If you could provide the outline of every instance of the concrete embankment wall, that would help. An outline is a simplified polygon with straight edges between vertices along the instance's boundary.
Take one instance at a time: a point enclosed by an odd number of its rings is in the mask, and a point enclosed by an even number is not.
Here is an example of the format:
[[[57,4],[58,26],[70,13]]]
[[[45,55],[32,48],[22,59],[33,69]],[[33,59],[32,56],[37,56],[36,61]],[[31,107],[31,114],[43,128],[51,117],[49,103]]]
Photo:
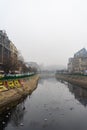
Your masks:
[[[63,80],[76,85],[80,86],[84,88],[87,88],[87,76],[74,75],[70,75],[60,74],[56,74],[56,78],[60,80]]]
[[[39,78],[39,76],[37,75],[33,76],[29,78],[21,79],[19,80],[22,80],[23,84],[24,85],[18,88],[16,87],[12,89],[10,89],[7,91],[0,92],[0,110],[2,110],[6,108],[7,105],[8,107],[8,105],[17,101],[25,97],[29,94],[31,94],[34,89],[36,89]]]

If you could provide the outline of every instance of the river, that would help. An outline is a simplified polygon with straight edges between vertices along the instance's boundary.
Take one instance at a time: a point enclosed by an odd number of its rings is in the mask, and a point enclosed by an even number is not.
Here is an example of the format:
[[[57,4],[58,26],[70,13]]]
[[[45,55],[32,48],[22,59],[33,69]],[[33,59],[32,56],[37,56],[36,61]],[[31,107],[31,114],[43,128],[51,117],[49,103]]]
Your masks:
[[[67,83],[68,82],[59,81],[55,78],[43,78],[41,79],[40,79],[36,90],[29,96],[26,99],[20,103],[14,108],[7,112],[0,115],[0,130],[87,130],[87,90],[77,86]]]

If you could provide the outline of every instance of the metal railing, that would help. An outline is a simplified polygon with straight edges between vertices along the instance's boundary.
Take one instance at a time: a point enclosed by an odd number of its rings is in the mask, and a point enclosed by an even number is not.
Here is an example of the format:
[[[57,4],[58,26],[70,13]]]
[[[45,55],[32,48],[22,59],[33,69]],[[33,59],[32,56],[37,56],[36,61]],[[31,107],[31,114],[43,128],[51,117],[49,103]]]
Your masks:
[[[16,79],[29,77],[35,75],[35,73],[33,71],[32,73],[28,73],[20,74],[9,74],[4,76],[2,75],[0,76],[0,80],[3,80]]]

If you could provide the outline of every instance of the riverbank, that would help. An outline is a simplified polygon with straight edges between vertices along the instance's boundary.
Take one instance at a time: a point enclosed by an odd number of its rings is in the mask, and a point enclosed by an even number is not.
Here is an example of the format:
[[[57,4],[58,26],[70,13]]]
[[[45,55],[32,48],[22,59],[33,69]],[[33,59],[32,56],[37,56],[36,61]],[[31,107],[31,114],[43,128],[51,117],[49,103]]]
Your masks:
[[[77,75],[70,75],[66,74],[68,75],[64,74],[56,74],[56,78],[60,80],[63,80],[76,85],[80,86],[84,88],[87,88],[87,76]]]
[[[32,93],[34,89],[36,89],[39,78],[39,76],[37,75],[33,76],[31,76],[33,77],[21,79],[22,85],[21,87],[17,88],[18,87],[11,89],[10,89],[7,91],[1,92],[0,95],[0,111],[9,108],[6,106],[10,106],[8,105],[12,103],[14,105],[16,101],[17,101],[27,96],[27,95]]]

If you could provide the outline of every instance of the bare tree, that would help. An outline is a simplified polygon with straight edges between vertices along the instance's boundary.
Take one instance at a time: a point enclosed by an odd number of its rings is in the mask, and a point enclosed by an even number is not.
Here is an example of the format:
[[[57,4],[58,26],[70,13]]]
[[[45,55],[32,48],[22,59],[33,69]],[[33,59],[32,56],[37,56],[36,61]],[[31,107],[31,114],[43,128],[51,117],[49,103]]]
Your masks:
[[[3,69],[6,74],[8,74],[11,70],[11,72],[15,72],[16,68],[17,70],[18,64],[18,60],[10,56],[8,57],[4,57],[3,65]]]
[[[28,68],[25,63],[24,60],[24,59],[20,51],[18,53],[18,59],[19,71],[20,69],[21,73],[25,73],[28,72]]]

